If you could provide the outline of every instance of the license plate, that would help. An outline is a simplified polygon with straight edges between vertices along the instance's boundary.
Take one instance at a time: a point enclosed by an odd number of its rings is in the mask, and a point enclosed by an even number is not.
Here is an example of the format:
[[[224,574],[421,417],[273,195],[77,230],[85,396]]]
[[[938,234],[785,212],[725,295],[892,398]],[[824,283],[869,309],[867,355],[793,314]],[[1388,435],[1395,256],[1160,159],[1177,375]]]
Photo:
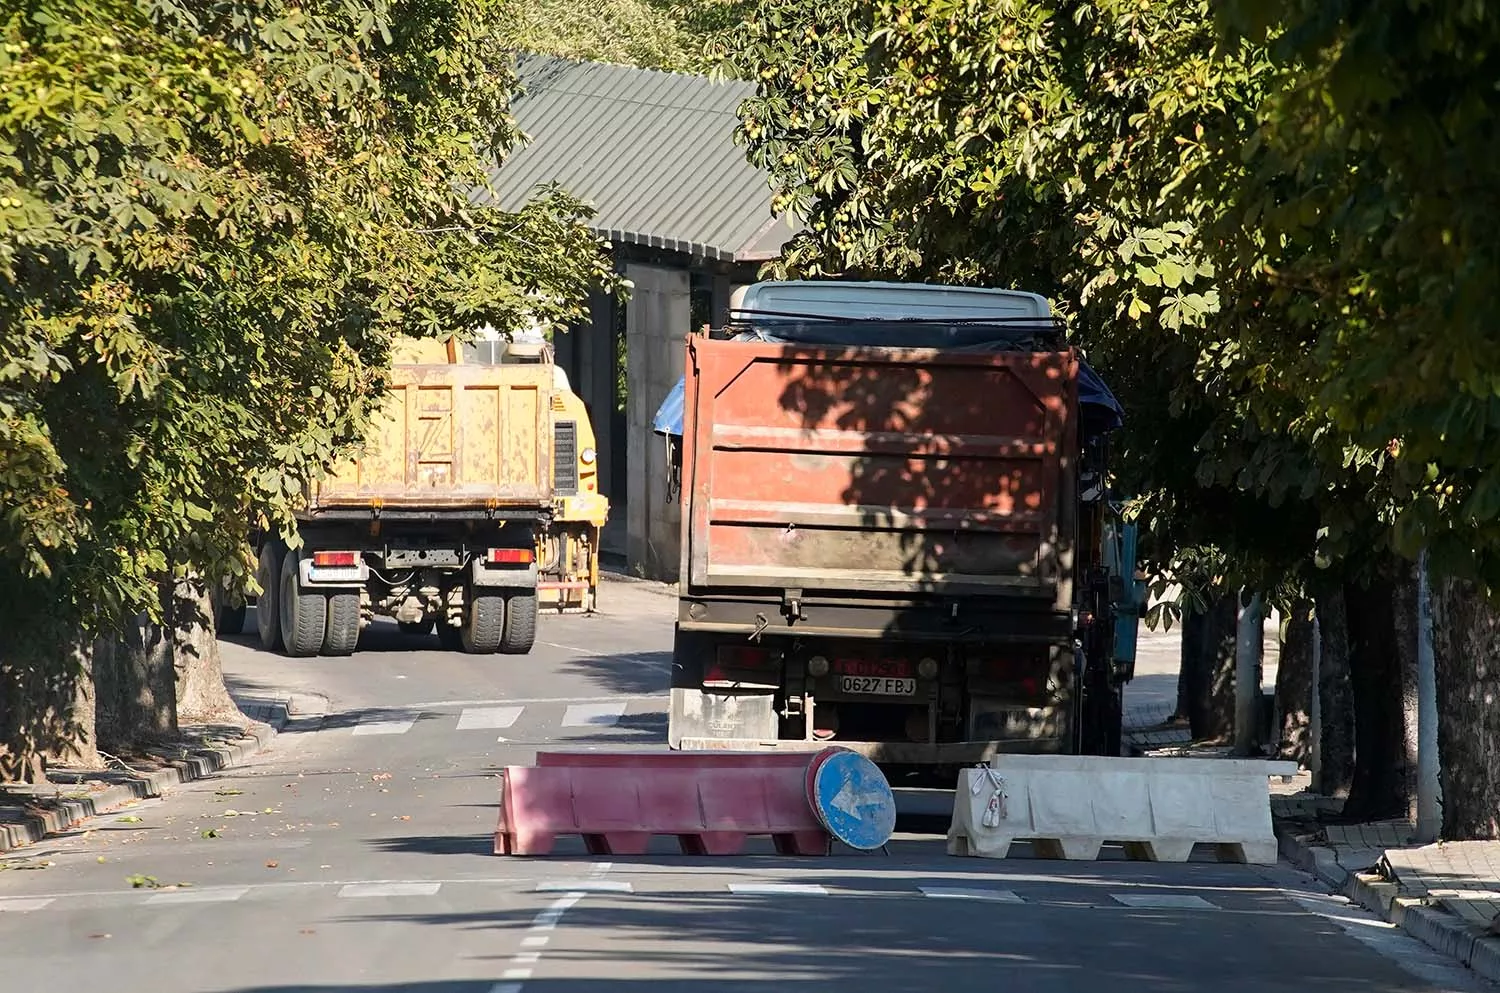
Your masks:
[[[849,676],[839,676],[839,689],[841,693],[854,694],[901,696],[911,696],[916,694],[916,679],[910,678]]]

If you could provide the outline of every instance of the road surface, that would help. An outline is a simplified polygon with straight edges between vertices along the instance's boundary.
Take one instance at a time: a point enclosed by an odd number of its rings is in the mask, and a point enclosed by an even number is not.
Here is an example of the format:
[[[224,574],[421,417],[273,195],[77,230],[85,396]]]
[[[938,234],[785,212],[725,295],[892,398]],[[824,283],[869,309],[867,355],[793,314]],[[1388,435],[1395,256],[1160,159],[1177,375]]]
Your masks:
[[[0,874],[0,992],[23,993],[94,987],[121,993],[723,993],[727,991],[1133,993],[1317,990],[1321,993],[1483,990],[1471,975],[1288,870],[1212,864],[1060,863],[1021,857],[1000,861],[948,859],[939,837],[900,834],[888,853],[794,860],[761,853],[732,858],[591,858],[575,840],[547,859],[507,859],[491,855],[498,767],[528,761],[539,746],[662,746],[673,599],[653,586],[612,582],[604,591],[602,616],[547,618],[531,658],[477,658],[440,651],[435,638],[407,639],[381,623],[352,658],[291,660],[262,653],[244,636],[223,647],[234,692],[248,699],[299,694],[300,715],[255,763],[95,822],[84,832],[13,854]]]

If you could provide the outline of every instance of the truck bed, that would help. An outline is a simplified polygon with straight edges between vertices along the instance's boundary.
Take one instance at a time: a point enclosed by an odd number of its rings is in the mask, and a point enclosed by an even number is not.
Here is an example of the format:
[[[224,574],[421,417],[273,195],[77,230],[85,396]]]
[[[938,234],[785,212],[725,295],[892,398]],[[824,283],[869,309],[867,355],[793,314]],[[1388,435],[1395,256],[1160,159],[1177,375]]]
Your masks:
[[[366,449],[310,489],[308,511],[313,517],[330,511],[368,509],[494,510],[508,508],[547,508],[552,502],[550,411],[553,373],[550,366],[423,364],[393,366],[389,394],[367,437]]]
[[[1054,610],[1068,610],[1072,596],[1069,569],[1075,523],[1077,359],[1073,352],[969,352],[792,344],[692,338],[689,343],[683,471],[686,504],[682,570],[689,590],[800,591],[807,596],[847,592],[907,595],[918,593],[1019,597]]]

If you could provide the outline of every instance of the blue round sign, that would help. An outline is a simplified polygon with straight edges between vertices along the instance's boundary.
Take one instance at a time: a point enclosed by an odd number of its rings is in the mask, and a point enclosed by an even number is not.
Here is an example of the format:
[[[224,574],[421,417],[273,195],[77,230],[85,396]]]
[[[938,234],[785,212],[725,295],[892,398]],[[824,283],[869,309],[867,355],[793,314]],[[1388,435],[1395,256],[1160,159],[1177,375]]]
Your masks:
[[[821,822],[834,837],[855,849],[870,850],[881,848],[890,838],[895,828],[896,811],[894,794],[880,769],[869,759],[855,752],[839,749],[820,762],[815,772],[810,799]]]

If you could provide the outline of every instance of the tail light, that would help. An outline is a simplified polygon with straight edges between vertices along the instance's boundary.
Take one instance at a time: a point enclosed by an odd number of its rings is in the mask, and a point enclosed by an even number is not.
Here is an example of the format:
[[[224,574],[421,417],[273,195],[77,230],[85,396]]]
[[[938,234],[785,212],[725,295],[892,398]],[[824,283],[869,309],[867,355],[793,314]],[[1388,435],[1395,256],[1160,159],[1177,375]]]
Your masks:
[[[323,568],[332,567],[352,567],[358,565],[359,559],[358,553],[354,551],[322,551],[314,553],[312,557],[314,566]]]
[[[486,560],[489,564],[531,564],[534,559],[534,550],[530,549],[504,548],[492,548],[487,551]]]
[[[768,649],[754,646],[728,645],[718,647],[714,660],[705,666],[704,685],[747,683],[760,684],[769,681],[779,683],[779,679],[774,672],[773,666],[778,661]]]

